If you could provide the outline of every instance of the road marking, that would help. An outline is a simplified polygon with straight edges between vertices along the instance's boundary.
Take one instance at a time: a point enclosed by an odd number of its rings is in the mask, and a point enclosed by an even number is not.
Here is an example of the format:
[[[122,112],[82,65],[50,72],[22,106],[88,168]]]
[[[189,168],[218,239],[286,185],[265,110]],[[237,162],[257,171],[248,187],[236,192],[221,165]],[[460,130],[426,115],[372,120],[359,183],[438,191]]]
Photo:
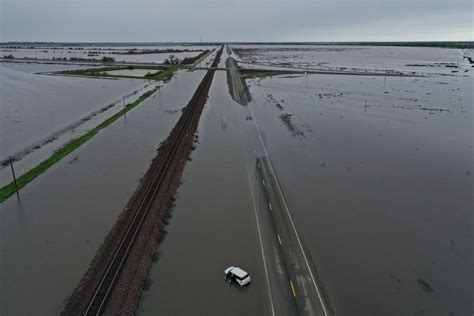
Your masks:
[[[295,288],[292,281],[290,279],[290,283],[292,291],[293,296],[296,297],[296,293]]]
[[[264,186],[266,186],[265,181],[266,180],[262,180],[263,187]]]
[[[269,201],[268,203],[268,205],[270,212],[272,209],[272,205]]]
[[[269,298],[271,306],[272,315],[274,316],[275,312],[273,304],[273,300],[270,286],[268,273],[265,255],[262,242],[261,231],[258,217],[256,204],[252,186],[251,181],[250,173],[249,171],[248,164],[247,162],[246,166],[249,183],[253,206],[254,211],[257,225],[257,227],[259,238],[261,253],[263,260],[267,286],[269,295]]]
[[[282,241],[280,235],[277,233],[278,240],[280,245],[282,245]]]
[[[253,121],[255,127],[264,151],[267,160],[274,177],[278,190],[280,194],[288,216],[290,220],[292,227],[297,239],[299,246],[301,250],[310,274],[312,282],[315,288],[325,316],[328,316],[328,313],[325,304],[323,300],[318,286],[317,285],[311,269],[297,232],[287,204],[282,192],[281,187],[275,173],[273,166],[271,162],[266,148],[259,130],[255,118]],[[253,113],[251,112],[250,107],[248,107],[249,112],[250,112],[252,117],[254,117]],[[255,102],[253,98],[252,100],[253,104]],[[258,163],[258,167],[260,168],[260,163]]]

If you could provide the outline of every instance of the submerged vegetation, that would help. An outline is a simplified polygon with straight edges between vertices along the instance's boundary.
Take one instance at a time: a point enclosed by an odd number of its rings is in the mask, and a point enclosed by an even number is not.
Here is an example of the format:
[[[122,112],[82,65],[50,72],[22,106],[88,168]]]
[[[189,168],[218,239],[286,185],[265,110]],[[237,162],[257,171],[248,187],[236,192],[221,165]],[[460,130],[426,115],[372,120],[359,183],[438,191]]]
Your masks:
[[[93,137],[101,130],[109,126],[110,125],[123,115],[137,106],[142,102],[158,90],[153,88],[153,90],[146,92],[135,101],[126,105],[124,109],[121,110],[85,134],[76,139],[72,139],[57,150],[48,158],[18,178],[17,181],[18,189],[25,187],[28,183],[32,181],[56,163]],[[0,204],[9,197],[15,193],[15,184],[12,182],[7,185],[0,188]]]

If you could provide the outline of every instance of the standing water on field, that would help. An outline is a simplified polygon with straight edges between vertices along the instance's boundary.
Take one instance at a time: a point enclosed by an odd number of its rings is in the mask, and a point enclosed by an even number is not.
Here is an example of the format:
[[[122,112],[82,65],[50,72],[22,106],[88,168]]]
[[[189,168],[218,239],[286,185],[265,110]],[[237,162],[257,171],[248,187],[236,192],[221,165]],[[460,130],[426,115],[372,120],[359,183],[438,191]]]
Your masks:
[[[471,67],[463,59],[459,50],[425,49],[433,59],[449,63],[438,67],[438,72],[418,77],[387,77],[332,75],[293,75],[247,80],[253,100],[249,105],[262,135],[300,232],[317,264],[322,279],[336,313],[342,315],[393,315],[397,314],[464,315],[472,308],[472,203],[473,179],[472,86]],[[400,55],[410,54],[409,48],[392,48],[393,53]],[[387,57],[387,64],[395,64]]]

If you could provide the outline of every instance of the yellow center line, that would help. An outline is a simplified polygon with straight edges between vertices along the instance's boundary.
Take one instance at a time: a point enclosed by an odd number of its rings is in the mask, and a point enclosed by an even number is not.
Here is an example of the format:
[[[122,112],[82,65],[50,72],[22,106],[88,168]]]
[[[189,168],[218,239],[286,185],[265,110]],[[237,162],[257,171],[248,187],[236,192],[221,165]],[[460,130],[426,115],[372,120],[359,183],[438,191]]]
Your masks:
[[[282,245],[282,241],[280,235],[277,233],[278,240],[280,245]]]
[[[269,201],[268,204],[269,210],[272,210],[272,205]]]
[[[290,279],[290,284],[292,291],[293,296],[296,297],[295,287],[294,286],[292,281]]]

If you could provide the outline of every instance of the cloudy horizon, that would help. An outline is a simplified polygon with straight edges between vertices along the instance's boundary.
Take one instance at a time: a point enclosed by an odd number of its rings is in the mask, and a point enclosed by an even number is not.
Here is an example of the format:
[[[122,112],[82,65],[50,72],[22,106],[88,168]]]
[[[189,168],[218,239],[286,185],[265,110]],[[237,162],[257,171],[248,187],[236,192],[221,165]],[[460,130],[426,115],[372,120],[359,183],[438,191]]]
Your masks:
[[[473,41],[473,17],[472,2],[464,0],[445,1],[441,0],[425,0],[414,2],[406,0],[356,0],[334,1],[325,0],[315,1],[299,0],[295,1],[267,0],[250,1],[220,0],[204,0],[199,2],[186,0],[167,1],[129,0],[62,0],[1,0],[0,5],[0,42],[201,42],[333,42],[356,41]]]

